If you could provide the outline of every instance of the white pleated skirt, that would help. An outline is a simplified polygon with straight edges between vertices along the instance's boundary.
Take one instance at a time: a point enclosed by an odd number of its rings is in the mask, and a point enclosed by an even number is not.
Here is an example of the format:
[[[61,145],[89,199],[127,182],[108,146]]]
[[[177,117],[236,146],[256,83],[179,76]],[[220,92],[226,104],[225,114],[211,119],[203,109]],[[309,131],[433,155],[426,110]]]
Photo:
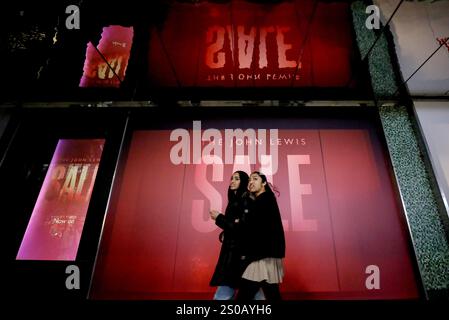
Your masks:
[[[243,273],[242,278],[249,280],[258,282],[265,281],[272,284],[281,283],[283,279],[284,274],[283,259],[279,258],[264,258],[250,263]]]

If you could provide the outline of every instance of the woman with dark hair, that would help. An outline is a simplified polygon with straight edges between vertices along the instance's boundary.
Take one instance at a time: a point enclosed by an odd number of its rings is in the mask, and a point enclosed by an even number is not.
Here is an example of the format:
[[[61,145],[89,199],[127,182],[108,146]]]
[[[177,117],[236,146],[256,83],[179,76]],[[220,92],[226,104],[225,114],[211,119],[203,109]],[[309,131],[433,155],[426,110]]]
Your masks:
[[[250,174],[248,189],[255,198],[250,211],[243,218],[241,222],[242,244],[242,259],[244,256],[244,264],[247,266],[243,273],[237,300],[250,300],[261,287],[267,300],[280,300],[281,298],[279,287],[284,275],[283,260],[285,256],[285,240],[281,217],[278,205],[272,189],[265,175],[257,171]]]
[[[210,210],[210,217],[215,220],[215,224],[223,230],[220,234],[219,238],[222,243],[220,254],[214,273],[210,282],[210,286],[218,286],[214,298],[216,300],[232,300],[235,294],[235,290],[239,284],[243,270],[242,270],[240,246],[240,242],[239,221],[245,213],[248,199],[247,188],[249,179],[248,174],[242,171],[235,171],[232,176],[228,191],[228,204],[224,215],[216,210]]]

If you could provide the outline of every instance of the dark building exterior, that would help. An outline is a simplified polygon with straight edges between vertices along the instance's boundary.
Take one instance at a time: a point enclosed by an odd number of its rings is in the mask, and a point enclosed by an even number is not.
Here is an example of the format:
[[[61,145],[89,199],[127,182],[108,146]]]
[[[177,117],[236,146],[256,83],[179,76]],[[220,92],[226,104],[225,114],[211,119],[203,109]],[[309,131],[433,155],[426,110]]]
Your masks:
[[[286,238],[285,279],[280,288],[285,300],[394,300],[429,301],[447,299],[449,286],[448,145],[439,140],[449,131],[447,60],[447,25],[438,13],[449,9],[447,1],[431,3],[342,1],[159,1],[112,4],[101,2],[63,3],[45,8],[19,2],[9,12],[5,38],[6,80],[0,107],[0,191],[6,227],[6,254],[10,289],[14,296],[62,298],[67,301],[124,300],[211,300],[215,288],[208,286],[219,251],[218,230],[208,217],[209,208],[225,209],[228,179],[235,170],[262,170],[280,190],[278,200]],[[411,61],[407,53],[416,49],[404,30],[411,27],[407,17],[424,8],[429,15],[416,21],[416,34],[427,34],[426,22],[432,23],[433,37]],[[376,7],[379,12],[379,27],[375,27]]]

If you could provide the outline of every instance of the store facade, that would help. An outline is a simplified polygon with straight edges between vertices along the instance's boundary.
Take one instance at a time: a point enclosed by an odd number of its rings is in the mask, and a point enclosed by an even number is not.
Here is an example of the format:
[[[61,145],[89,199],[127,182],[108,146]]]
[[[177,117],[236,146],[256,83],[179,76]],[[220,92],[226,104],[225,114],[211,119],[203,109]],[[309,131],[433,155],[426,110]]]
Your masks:
[[[442,123],[441,132],[430,132],[423,105],[414,103],[418,117],[401,80],[402,63],[397,64],[392,48],[395,37],[366,28],[365,2],[285,1],[263,4],[256,1],[236,1],[187,3],[180,1],[171,6],[162,22],[143,25],[104,26],[97,48],[87,45],[77,89],[81,97],[108,97],[112,100],[63,103],[25,102],[23,108],[8,109],[13,117],[1,142],[7,141],[1,186],[8,217],[10,243],[8,257],[16,293],[44,287],[63,296],[95,299],[212,299],[214,289],[208,285],[219,253],[218,229],[208,217],[209,209],[225,210],[228,178],[234,170],[263,171],[280,191],[278,198],[287,244],[285,261],[286,275],[281,290],[286,300],[319,299],[430,299],[446,295],[449,281],[447,229],[444,215],[447,179],[443,145],[437,144],[448,123]],[[81,290],[71,292],[64,287],[69,264],[81,269]],[[444,114],[447,103],[438,106]],[[59,105],[73,108],[44,107]]]

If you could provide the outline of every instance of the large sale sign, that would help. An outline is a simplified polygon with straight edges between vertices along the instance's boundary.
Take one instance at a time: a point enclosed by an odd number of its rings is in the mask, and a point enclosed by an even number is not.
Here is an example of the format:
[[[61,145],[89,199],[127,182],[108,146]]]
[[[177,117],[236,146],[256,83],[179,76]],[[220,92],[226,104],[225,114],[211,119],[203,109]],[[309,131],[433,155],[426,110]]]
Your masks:
[[[192,121],[189,126],[167,130],[134,131],[110,205],[96,266],[91,294],[93,298],[136,299],[211,299],[213,295],[209,282],[216,264],[220,247],[218,236],[220,231],[209,217],[208,211],[212,208],[224,211],[227,204],[226,195],[232,173],[238,169],[249,173],[254,170],[262,170],[281,193],[277,198],[281,213],[286,237],[285,277],[280,289],[286,299],[315,298],[377,298],[381,299],[416,298],[418,294],[406,230],[388,171],[388,163],[375,129],[368,121],[297,119],[298,128],[285,127],[292,119],[224,121],[218,127],[207,121]]]
[[[299,0],[267,4],[254,3],[234,0],[223,3],[213,3],[203,2],[195,5],[177,2],[173,4],[162,26],[154,27],[150,33],[148,72],[148,79],[152,86],[208,87],[213,86],[227,87],[276,86],[291,87],[295,86],[324,87],[340,87],[346,85],[350,77],[353,54],[351,19],[348,3]]]

